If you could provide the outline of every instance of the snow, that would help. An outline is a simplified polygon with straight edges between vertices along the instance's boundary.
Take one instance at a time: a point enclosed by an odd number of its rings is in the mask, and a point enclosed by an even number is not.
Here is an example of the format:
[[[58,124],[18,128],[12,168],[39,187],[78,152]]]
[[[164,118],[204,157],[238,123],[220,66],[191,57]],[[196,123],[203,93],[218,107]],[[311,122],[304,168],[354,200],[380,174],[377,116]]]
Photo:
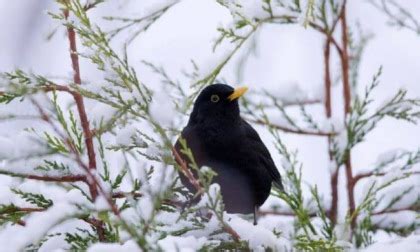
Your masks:
[[[218,48],[212,57],[204,59],[198,63],[197,75],[195,78],[196,82],[204,79],[211,75],[215,69],[219,66],[220,63],[225,61],[230,55],[234,49],[234,46],[229,44],[230,45],[223,45],[223,48]]]
[[[153,58],[166,63],[166,68],[184,83],[189,84],[178,72],[191,58],[198,61],[200,78],[205,77],[232,52],[232,45],[221,45],[214,55],[203,50],[212,43],[208,38],[217,35],[208,28],[215,29],[220,22],[230,21],[213,0],[186,0],[167,13],[141,42],[130,45],[128,53],[130,63],[138,73],[140,80],[148,85],[158,86],[156,78],[143,71],[138,63],[142,59]],[[291,31],[290,26],[282,27],[280,36],[273,36],[274,25],[266,25],[261,34],[261,54],[251,60],[245,71],[244,82],[251,80],[259,85],[256,90],[268,90],[279,97],[283,104],[292,103],[310,99],[323,99],[323,88],[318,86],[314,91],[309,87],[322,80],[318,66],[306,47],[319,42]],[[0,229],[0,242],[5,250],[22,249],[25,245],[37,240],[62,217],[71,216],[77,212],[76,205],[100,211],[108,208],[106,200],[101,196],[92,204],[80,191],[67,185],[63,186],[0,176],[0,204],[14,203],[20,206],[31,205],[10,192],[10,187],[42,194],[54,201],[55,205],[45,213],[35,213],[24,219],[27,223],[27,227],[7,225]],[[222,227],[214,215],[209,222],[202,222],[204,229],[189,231],[177,238],[169,233],[193,227],[191,219],[198,213],[189,213],[187,219],[180,218],[180,211],[171,212],[159,211],[155,219],[157,224],[146,238],[164,250],[196,251],[208,244],[213,244],[229,238],[225,233],[214,235]],[[43,53],[44,46],[38,48],[36,42],[43,33],[38,26],[34,27],[34,42],[25,44],[27,51],[18,49],[16,55],[3,43],[23,30],[15,24],[5,27],[4,33],[10,35],[0,42],[6,52],[0,61],[1,70],[13,65],[34,68],[36,72],[67,76],[70,68],[66,37],[58,36],[46,47],[49,52],[54,50],[54,54]],[[129,223],[137,224],[150,219],[152,211],[153,197],[165,190],[176,177],[173,167],[161,166],[142,157],[135,160],[129,154],[130,171],[122,183],[123,191],[131,191],[133,178],[142,181],[140,192],[147,194],[137,202],[129,198],[130,203],[135,202],[134,207],[122,211],[121,217]],[[255,228],[247,217],[225,213],[225,221],[256,251],[270,246],[278,250],[292,250],[294,233],[293,217],[263,216]],[[400,82],[415,83],[419,79],[415,70],[417,55],[412,47],[410,53],[390,43],[394,43],[388,36],[378,38],[381,43],[371,47],[376,57],[367,57],[368,61],[364,68],[369,69],[379,63],[392,64],[384,78],[385,90],[390,86]],[[335,164],[328,162],[325,137],[308,140],[302,136],[283,136],[287,147],[299,149],[299,158],[303,163],[302,173],[306,184],[323,186],[322,196],[330,195],[323,170],[334,169]],[[13,162],[3,160],[43,151],[43,147],[26,137],[17,134],[23,123],[6,122],[7,126],[0,125],[0,166],[14,172],[34,173],[32,168],[43,162],[40,158]],[[355,175],[363,167],[370,167],[376,158],[375,154],[392,146],[408,148],[419,145],[414,137],[419,127],[407,128],[393,123],[381,129],[391,129],[392,133],[374,135],[356,150],[353,156]],[[174,94],[170,90],[156,89],[150,108],[152,118],[165,127],[174,126],[174,122],[180,117],[171,101]],[[106,147],[113,144],[125,145],[142,143],[137,131],[143,133],[151,131],[150,126],[129,122],[124,126],[119,126],[103,136]],[[381,210],[394,197],[412,185],[417,186],[393,207],[406,207],[418,196],[418,176],[399,182],[381,192],[382,202],[375,210]],[[419,234],[413,234],[408,237],[388,236],[381,240],[376,233],[374,239],[379,243],[369,247],[365,251],[382,251],[386,250],[409,251],[419,247]],[[117,5],[104,6],[117,16],[121,11],[135,12],[135,17],[144,16],[175,2],[171,0],[146,0],[139,5],[134,3],[135,8],[123,8],[130,1],[121,1]],[[255,22],[255,18],[265,18],[269,14],[262,10],[262,1],[229,1],[236,22],[239,18],[234,12],[238,12]],[[86,99],[89,120],[95,128],[100,122],[110,120],[117,110],[109,106]],[[93,244],[88,251],[141,251],[128,234],[122,230],[119,243],[106,244],[102,243]],[[382,225],[395,223],[404,226],[416,221],[414,212],[403,212],[399,214],[380,215],[374,218],[375,223]],[[322,131],[335,130],[341,132],[344,128],[341,117],[328,119],[321,117],[323,107],[317,105],[313,111]],[[88,82],[96,76],[87,69],[85,60],[81,59],[83,87],[95,93],[102,93],[104,85],[97,82]],[[125,161],[121,154],[106,149],[105,154],[112,178],[121,171]],[[50,238],[42,247],[40,251],[67,250],[63,236]],[[228,83],[233,84],[236,64],[234,56],[233,61],[219,76]],[[334,87],[333,115],[342,115],[340,87]],[[345,244],[350,235],[344,224],[339,222],[335,230],[340,244]],[[75,220],[72,224],[62,223],[51,229],[49,233],[69,231],[62,226],[83,227],[89,226],[81,220]],[[153,156],[162,156],[161,145],[158,140],[147,147],[146,154]],[[364,179],[380,185],[402,174],[395,172],[383,178]],[[25,15],[25,8],[17,9],[22,21],[35,17],[36,12],[25,3],[31,15]],[[354,18],[367,12],[364,8],[356,9],[349,4],[349,17]],[[272,146],[268,146],[277,164],[282,163],[286,170],[291,169],[290,162],[277,162],[279,157]],[[274,202],[271,206],[289,210],[280,199],[272,197],[269,203]],[[273,123],[290,126],[286,119],[280,116],[275,117],[270,115]],[[107,61],[105,78],[118,79]],[[70,165],[72,172],[77,171],[77,163],[54,156],[50,159],[65,161]],[[378,162],[386,161],[400,152],[396,151],[379,156]],[[93,9],[91,18],[95,22],[102,14],[103,9]],[[347,135],[340,135],[339,145],[342,150],[347,144]],[[150,180],[145,179],[145,170],[153,166],[155,170]],[[138,97],[135,93],[122,92],[123,98],[128,100]],[[275,16],[288,11],[273,5]],[[236,31],[239,36],[249,33],[250,26]],[[216,186],[211,186],[211,198],[219,191]],[[98,178],[102,163],[97,152]],[[109,183],[100,182],[105,191],[110,191]],[[364,83],[366,76],[362,72],[359,83]],[[404,65],[393,53],[403,56]],[[19,110],[15,103],[6,109]],[[400,39],[397,43],[405,43],[411,39]],[[394,35],[387,27],[383,33]],[[12,1],[7,7],[16,5],[19,1]],[[339,187],[340,199],[345,199],[342,191]],[[231,28],[235,25],[230,23],[222,27]],[[166,236],[161,236],[160,230],[167,231]],[[390,55],[391,61],[384,59],[384,55]],[[322,52],[314,50],[317,58]],[[204,198],[201,204],[205,205],[208,199]],[[414,84],[412,89],[416,92],[418,87]],[[259,130],[262,137],[267,132]],[[375,23],[371,15],[365,15]],[[30,122],[25,126],[32,126],[35,122]],[[89,192],[84,184],[82,190]],[[303,34],[312,34],[309,29]],[[27,113],[28,106],[21,110]],[[296,113],[292,112],[292,117],[297,118]],[[407,104],[398,109],[408,108]],[[341,218],[344,214],[340,207]],[[4,13],[7,21],[8,13]]]
[[[56,236],[49,239],[45,242],[44,242],[39,250],[39,252],[52,252],[50,251],[59,252],[68,250],[70,246],[66,245],[64,249],[62,244],[66,244],[65,239],[63,236]]]
[[[324,119],[319,127],[320,131],[325,132],[340,132],[344,130],[345,128],[345,126],[342,120],[342,119],[336,117],[332,117],[330,118],[326,118]]]
[[[269,7],[263,1],[249,0],[224,0],[223,3],[227,5],[232,15],[239,21],[243,16],[248,20],[252,21],[270,18],[270,13],[263,8]],[[281,7],[273,1],[271,4],[271,8],[274,16],[289,15],[294,14],[282,7]]]
[[[103,211],[109,210],[110,208],[110,206],[107,200],[103,195],[99,195],[95,201],[95,208],[98,212]]]
[[[396,197],[400,197],[399,201],[394,203],[392,208],[405,208],[410,206],[414,204],[420,197],[420,189],[419,176],[414,175],[395,182],[391,185],[381,190],[379,196],[381,200],[380,204],[378,205],[378,209],[381,210],[390,204]],[[378,185],[383,185],[393,180],[404,176],[400,170],[395,172],[389,172],[384,178],[380,178],[376,179],[381,183]]]
[[[207,240],[205,237],[197,238],[192,236],[180,237],[170,236],[168,236],[158,241],[158,246],[164,251],[171,251],[190,252],[197,251],[203,247],[206,244]]]
[[[133,138],[137,133],[137,129],[134,125],[130,125],[130,126],[120,129],[117,134],[116,139],[116,144],[121,145],[129,145],[133,142]]]
[[[407,237],[400,237],[376,243],[373,244],[364,249],[359,250],[362,252],[366,252],[387,251],[394,251],[415,252],[419,251],[420,243],[420,235],[418,234],[412,234]]]
[[[90,114],[89,112],[91,120],[95,122],[95,123],[99,125],[100,122],[106,122],[110,120],[114,116],[117,111],[116,109],[110,106],[103,103],[96,103],[92,110]]]
[[[395,149],[389,150],[378,155],[376,162],[376,165],[380,165],[388,163],[392,161],[397,157],[406,152],[407,151],[401,148],[397,148],[399,149]]]
[[[243,16],[250,20],[253,20],[257,18],[262,19],[269,17],[269,13],[265,11],[264,12],[262,1],[248,0],[240,1],[233,0],[229,1],[224,1],[228,6],[232,14],[233,15],[237,15],[237,12],[238,13]]]
[[[180,1],[181,0],[144,0],[146,1],[142,1],[142,7],[140,11],[140,16],[146,16],[156,12],[165,8]]]
[[[208,194],[204,194],[201,199],[199,203],[198,202],[197,207],[202,207],[204,208],[211,204],[211,200],[214,201],[217,197],[218,194],[220,194],[220,185],[216,184],[218,183],[215,183],[211,184],[209,189]],[[220,209],[220,204],[219,204],[217,209]]]
[[[271,87],[267,90],[269,94],[279,99],[285,105],[291,104],[295,104],[300,102],[309,101],[322,100],[321,92],[316,92],[308,90],[303,90],[302,85],[294,81],[289,82],[282,82],[275,86]]]
[[[346,149],[347,148],[349,143],[348,140],[348,136],[347,131],[341,131],[334,139],[334,140],[337,145],[337,146],[339,153],[343,154]]]
[[[275,251],[283,251],[286,249],[291,249],[291,245],[289,241],[283,237],[276,237],[273,232],[265,228],[260,224],[256,226],[253,225],[252,222],[244,220],[234,215],[225,214],[224,221],[229,225],[237,232],[241,239],[247,241],[251,249],[257,251],[265,251],[264,247],[265,248],[271,248]]]
[[[28,131],[22,131],[13,136],[11,139],[10,136],[0,136],[0,160],[13,159],[18,157],[22,157],[30,155],[34,155],[34,153],[41,153],[45,152],[45,147],[35,140],[34,135]]]
[[[330,160],[329,163],[329,170],[331,174],[337,171],[338,167],[338,165],[335,160]]]
[[[27,219],[25,228],[16,228],[12,231],[15,236],[9,236],[8,233],[2,232],[0,234],[0,243],[3,244],[3,249],[6,251],[19,251],[24,249],[28,245],[41,239],[49,230],[49,229],[65,220],[67,218],[79,212],[76,206],[65,203],[57,203],[44,212],[34,213]]]
[[[283,157],[281,159],[282,168],[287,172],[291,172],[293,168],[293,166],[287,158]]]
[[[139,252],[143,251],[137,246],[136,241],[130,240],[122,244],[116,243],[98,243],[91,245],[87,251],[88,252],[113,252],[117,251],[132,252]]]
[[[150,104],[149,112],[153,120],[154,120],[158,123],[164,126],[170,126],[170,125],[173,121],[176,114],[175,106],[169,94],[163,92],[159,92],[154,95]]]
[[[137,204],[137,210],[140,214],[140,217],[145,220],[150,220],[150,219],[152,216],[154,203],[154,199],[149,195],[144,195],[146,196],[141,197]]]
[[[399,211],[401,212],[383,214],[379,215],[372,216],[372,222],[379,227],[383,228],[392,227],[396,229],[401,229],[409,227],[414,224],[420,225],[420,221],[417,218],[417,213],[413,211]]]
[[[153,157],[158,157],[161,151],[160,146],[159,146],[156,144],[153,144],[149,145],[146,151],[146,154]]]
[[[14,157],[15,155],[14,141],[13,141],[9,138],[0,136],[0,147],[1,145],[0,152],[0,160],[6,159],[10,157]]]

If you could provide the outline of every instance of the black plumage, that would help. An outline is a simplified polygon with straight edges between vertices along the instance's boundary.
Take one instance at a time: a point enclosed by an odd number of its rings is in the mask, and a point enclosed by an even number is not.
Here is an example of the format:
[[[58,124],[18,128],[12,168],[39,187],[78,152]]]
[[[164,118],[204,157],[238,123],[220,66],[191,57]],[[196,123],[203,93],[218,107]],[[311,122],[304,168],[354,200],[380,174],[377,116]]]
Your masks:
[[[270,193],[272,183],[282,190],[282,184],[280,175],[268,150],[253,127],[240,117],[238,98],[245,92],[246,88],[234,89],[228,85],[220,84],[215,84],[207,87],[200,93],[196,100],[188,123],[181,133],[181,137],[185,139],[188,147],[192,150],[196,163],[200,167],[207,166],[212,168],[217,174],[213,181],[219,184],[226,211],[232,213],[255,214],[255,210],[264,203]],[[180,173],[181,182],[192,192],[196,192],[195,188],[184,175]],[[179,139],[174,147],[184,160],[188,162],[188,158],[182,155]]]

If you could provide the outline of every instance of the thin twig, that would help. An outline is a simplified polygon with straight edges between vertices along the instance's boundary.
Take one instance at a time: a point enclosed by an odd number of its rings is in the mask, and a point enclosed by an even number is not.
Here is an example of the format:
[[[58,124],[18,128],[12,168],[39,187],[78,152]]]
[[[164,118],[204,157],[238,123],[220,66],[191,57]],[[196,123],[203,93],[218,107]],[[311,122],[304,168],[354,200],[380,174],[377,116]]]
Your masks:
[[[371,215],[380,215],[384,214],[395,213],[403,211],[414,211],[419,212],[420,210],[420,206],[411,206],[407,207],[401,208],[390,209],[386,209],[381,211],[371,213],[373,214]]]
[[[176,161],[179,165],[181,167],[181,171],[188,179],[190,183],[194,186],[198,193],[199,194],[203,194],[204,192],[204,190],[197,179],[194,176],[194,175],[188,167],[188,165],[186,162],[180,155],[175,148],[172,148],[172,151]]]
[[[12,172],[3,170],[0,170],[0,175],[4,175],[26,179],[37,180],[49,182],[86,182],[86,176],[84,175],[75,175],[55,176],[48,176],[46,175],[44,176],[27,174],[17,173]]]
[[[46,210],[46,208],[42,208],[24,207],[13,207],[0,211],[0,215],[3,214],[10,214],[18,212],[25,212],[29,213],[36,212],[42,212]]]
[[[388,173],[382,172],[381,173],[375,172],[366,172],[368,173],[363,173],[355,175],[353,178],[353,183],[355,184],[360,181],[359,180],[370,177],[377,176],[384,176]],[[413,174],[420,175],[420,171],[408,171],[404,174]]]
[[[258,215],[262,216],[269,215],[286,216],[295,217],[296,215],[292,212],[283,212],[272,210],[274,211],[266,210],[259,210],[258,213]],[[309,213],[308,216],[311,217],[315,217],[318,215],[315,213]]]
[[[263,120],[257,119],[252,119],[246,118],[245,120],[249,122],[255,123],[257,124],[264,125],[283,131],[287,133],[299,134],[303,135],[322,136],[333,136],[337,134],[336,132],[332,132],[314,131],[308,131],[300,129],[293,129],[283,126],[271,123]]]

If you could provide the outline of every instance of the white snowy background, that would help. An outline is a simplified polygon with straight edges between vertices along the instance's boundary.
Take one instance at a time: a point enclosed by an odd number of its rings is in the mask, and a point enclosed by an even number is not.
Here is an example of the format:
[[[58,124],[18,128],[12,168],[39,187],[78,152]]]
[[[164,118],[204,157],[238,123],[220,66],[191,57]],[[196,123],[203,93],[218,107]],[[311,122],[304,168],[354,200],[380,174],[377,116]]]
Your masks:
[[[213,40],[218,34],[216,30],[219,25],[231,23],[232,18],[228,10],[220,6],[213,0],[183,0],[172,8],[147,31],[132,42],[128,49],[130,62],[136,69],[142,81],[150,85],[159,81],[159,77],[152,73],[140,62],[144,60],[163,66],[171,76],[182,79],[182,71],[191,68],[191,58],[204,67],[216,57],[212,51]],[[286,96],[296,91],[296,84],[304,91],[316,95],[323,93],[323,67],[322,52],[324,36],[310,29],[306,29],[299,25],[264,25],[259,34],[259,41],[255,55],[251,57],[246,66],[242,80],[237,80],[234,66],[237,56],[221,73],[229,85],[246,85],[251,89],[267,89]],[[0,22],[2,29],[0,39],[0,72],[21,68],[39,74],[67,79],[71,79],[71,64],[68,55],[68,45],[64,30],[47,15],[47,10],[57,10],[55,1],[0,0]],[[363,30],[374,34],[374,38],[368,45],[362,59],[359,81],[360,91],[371,81],[373,74],[383,65],[381,84],[373,96],[379,101],[393,94],[401,87],[406,88],[410,96],[420,97],[420,37],[411,31],[395,29],[386,25],[387,18],[365,1],[355,0],[348,3],[348,22],[352,27],[358,22],[362,23]],[[368,135],[366,141],[356,147],[351,154],[355,172],[366,170],[376,162],[378,155],[391,149],[399,149],[416,150],[420,145],[419,137],[420,126],[386,119],[373,132]],[[298,159],[303,162],[303,177],[306,182],[317,186],[325,196],[329,197],[329,176],[326,138],[284,134],[284,140],[288,148],[299,150]],[[99,22],[105,30],[110,23],[98,18],[105,15],[140,15],[153,5],[156,1],[136,1],[115,0],[89,12],[92,18],[97,17]],[[26,126],[17,121],[0,123],[0,153],[13,153],[29,146],[19,146],[19,140],[7,142],[5,137],[17,134]],[[85,60],[81,60],[81,77],[84,82],[95,82],[103,77],[92,65]],[[340,87],[335,87],[333,94],[333,113],[337,120],[342,121],[342,92]],[[273,147],[269,134],[263,128],[257,127],[264,141],[270,148],[277,165],[280,167],[280,161]],[[406,0],[398,1],[408,8],[420,18],[420,1]],[[333,58],[333,75],[339,73],[338,58]],[[26,106],[16,104],[15,112],[30,112]],[[50,41],[46,41],[47,35],[57,27],[60,28]],[[0,175],[0,185],[11,182],[9,178]],[[384,251],[383,248],[372,247],[370,251]],[[388,239],[386,234],[381,234],[376,239]],[[340,189],[341,199],[345,199],[345,191]],[[347,203],[341,200],[340,205],[342,209]],[[318,109],[319,113],[323,113],[321,104]]]

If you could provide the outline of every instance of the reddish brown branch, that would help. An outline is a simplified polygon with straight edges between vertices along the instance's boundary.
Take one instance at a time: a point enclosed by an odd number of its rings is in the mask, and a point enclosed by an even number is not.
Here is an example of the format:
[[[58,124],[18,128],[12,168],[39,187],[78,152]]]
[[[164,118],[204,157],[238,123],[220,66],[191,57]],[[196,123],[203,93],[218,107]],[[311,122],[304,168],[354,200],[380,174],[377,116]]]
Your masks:
[[[94,202],[99,195],[98,188],[106,199],[111,208],[111,209],[116,216],[120,217],[118,208],[117,207],[110,196],[108,197],[106,193],[100,185],[93,174],[92,170],[96,170],[96,160],[93,139],[93,135],[90,129],[89,122],[86,111],[83,96],[77,92],[73,92],[72,94],[76,104],[84,137],[86,147],[88,156],[89,164],[86,170],[88,177],[87,181],[92,199]],[[76,43],[76,34],[72,26],[67,26],[67,31],[70,49],[70,55],[72,64],[74,84],[81,85],[79,62]],[[106,241],[104,225],[102,221],[96,221],[91,223],[95,228],[100,241]],[[85,167],[77,152],[75,152],[80,164]],[[64,9],[64,14],[67,20],[69,13],[68,9]]]
[[[42,176],[33,175],[29,175],[25,178],[29,179],[46,181],[47,182],[80,182],[78,181],[86,182],[86,176],[84,175],[70,175],[58,177]]]
[[[105,226],[103,221],[93,218],[83,218],[84,221],[90,224],[94,227],[95,231],[97,232],[99,241],[104,242],[108,240],[106,240],[105,231]]]
[[[274,211],[266,210],[268,211],[260,210],[258,212],[258,215],[262,216],[269,215],[287,216],[293,217],[297,216],[292,212],[284,212]],[[309,217],[315,217],[317,216],[316,213],[309,213]]]
[[[43,91],[46,92],[57,91],[61,91],[66,92],[72,95],[76,94],[77,92],[70,89],[69,87],[57,84],[50,82],[49,81],[48,85],[43,86]]]
[[[342,49],[341,60],[343,83],[344,108],[344,111],[345,115],[349,114],[351,111],[351,90],[350,86],[349,69],[349,65],[348,44],[349,46],[348,38],[348,34],[346,16],[346,8],[344,5],[343,10],[341,17],[342,33]]]
[[[342,49],[337,41],[333,36],[332,34],[333,34],[335,28],[335,24],[333,27],[330,31],[325,30],[325,29],[318,25],[312,22],[311,27],[320,32],[324,34],[327,38],[333,44],[337,51],[340,56],[342,53]],[[338,18],[337,21],[339,20]]]
[[[331,41],[329,37],[328,37],[326,41],[326,43],[324,47],[324,82],[325,102],[324,102],[326,117],[330,118],[332,114],[331,103],[331,90],[332,84],[331,84],[330,63],[330,47]]]
[[[76,34],[72,26],[67,26],[67,30],[69,43],[70,47],[70,55],[72,64],[73,74],[73,79],[75,83],[81,85],[81,81],[79,63],[77,50],[76,41]],[[67,9],[65,12],[65,17],[68,18],[69,13]]]
[[[11,208],[1,211],[0,214],[0,219],[4,218],[1,215],[6,214],[11,214],[19,212],[31,213],[34,212],[41,212],[46,210],[46,208],[36,208],[24,207],[26,208],[20,207],[11,207]],[[22,220],[16,220],[15,223],[22,226],[26,226],[26,222]]]
[[[335,171],[331,174],[331,178],[330,182],[331,186],[331,205],[329,213],[330,218],[333,224],[334,224],[337,222],[338,202],[338,181],[339,171],[339,167],[335,167]]]
[[[356,184],[360,180],[368,177],[377,176],[384,176],[387,174],[384,172],[366,172],[368,173],[363,173],[355,175],[353,178],[353,183]],[[413,174],[420,175],[420,171],[408,171],[404,173],[407,174]]]
[[[349,151],[345,163],[345,172],[347,179],[347,190],[349,209],[349,216],[353,216],[355,211],[355,202],[354,193],[355,181],[353,177],[352,171],[351,156]],[[357,216],[354,216],[351,220],[351,225],[352,229],[355,228]]]
[[[348,37],[348,32],[346,16],[346,2],[344,2],[343,7],[340,18],[341,19],[342,51],[340,55],[342,71],[343,87],[344,109],[345,119],[351,111],[351,92],[349,72],[349,61],[348,48],[349,44]],[[347,188],[349,211],[349,215],[352,216],[351,223],[351,227],[353,231],[354,227],[355,229],[357,216],[354,216],[355,209],[354,188],[355,185],[352,172],[351,153],[350,149],[346,154],[345,167],[345,171],[347,179]]]
[[[190,183],[194,186],[197,191],[198,194],[203,194],[204,190],[197,179],[196,179],[191,171],[188,167],[188,165],[185,160],[181,157],[175,148],[172,148],[173,154],[177,163],[178,163],[181,169],[181,171],[188,179]],[[231,235],[235,242],[239,242],[240,241],[240,237],[236,231],[231,227],[228,225],[222,222],[223,226],[223,230]]]
[[[327,35],[327,39],[324,48],[324,80],[325,104],[324,102],[326,117],[331,119],[332,113],[331,93],[332,85],[331,81],[330,62],[330,57],[331,39],[331,35]],[[339,167],[335,167],[335,169],[331,175],[330,181],[331,187],[331,199],[332,197],[329,215],[332,223],[335,224],[337,220],[338,204],[338,183]],[[328,152],[330,163],[333,159],[333,155],[331,146],[332,142],[331,136],[328,136]]]
[[[333,34],[341,18],[342,13],[345,12],[346,1],[344,1],[341,8],[340,13],[334,21],[329,31],[320,27],[312,26],[326,36],[326,42],[324,48],[324,76],[325,98],[325,104],[324,102],[326,117],[331,119],[332,113],[332,102],[331,94],[332,88],[331,75],[330,62],[331,48],[331,44],[334,45],[339,55],[344,54],[342,49],[334,37]],[[331,205],[329,213],[330,218],[333,224],[335,224],[337,220],[338,204],[338,185],[339,167],[335,167],[335,169],[331,175],[330,181],[331,187]],[[333,159],[333,155],[331,146],[332,144],[332,136],[328,136],[328,148],[329,160],[332,161]]]
[[[84,136],[89,162],[89,170],[96,170],[96,160],[93,141],[93,137],[92,133],[90,129],[89,122],[85,108],[83,96],[79,92],[74,92],[73,95],[78,111]],[[76,34],[72,26],[67,26],[67,31],[70,48],[70,55],[72,64],[73,74],[73,79],[75,84],[81,85],[81,81],[79,64],[79,60],[77,51],[76,40]],[[98,195],[98,189],[95,184],[89,183],[90,192],[93,200],[95,200]],[[69,15],[69,11],[64,9],[64,14],[67,20]]]
[[[57,84],[50,82],[48,84],[40,86],[39,89],[44,92],[61,91],[66,92],[72,95],[76,94],[79,92],[70,89],[69,87],[62,85]],[[8,92],[0,91],[0,96],[6,95],[7,93]]]
[[[121,192],[115,192],[112,194],[112,198],[124,198],[129,197],[138,198],[143,196],[143,194],[139,192],[127,192],[129,193]]]
[[[414,206],[405,207],[403,208],[387,209],[380,211],[371,213],[373,214],[371,215],[380,215],[384,214],[395,213],[403,211],[416,211],[416,212],[420,211],[420,206],[418,206],[414,205]]]
[[[26,226],[26,222],[22,220],[18,220],[16,223],[21,226]]]
[[[0,174],[7,175],[13,177],[17,177],[27,179],[37,180],[49,182],[86,182],[86,176],[84,175],[76,175],[56,176],[44,176],[25,174],[15,173],[7,171],[0,171]]]
[[[24,212],[28,213],[37,212],[41,212],[46,210],[46,208],[40,208],[22,207],[11,207],[10,209],[6,209],[6,210],[0,212],[0,216],[2,214],[10,214],[18,212]]]
[[[240,242],[240,237],[238,233],[231,227],[228,225],[224,225],[223,228],[224,231],[230,234],[234,241],[236,242]]]
[[[176,161],[179,165],[181,169],[181,172],[187,177],[189,181],[195,188],[199,194],[202,194],[204,191],[198,180],[195,178],[193,174],[189,168],[187,163],[180,155],[175,148],[172,148],[172,151]]]

